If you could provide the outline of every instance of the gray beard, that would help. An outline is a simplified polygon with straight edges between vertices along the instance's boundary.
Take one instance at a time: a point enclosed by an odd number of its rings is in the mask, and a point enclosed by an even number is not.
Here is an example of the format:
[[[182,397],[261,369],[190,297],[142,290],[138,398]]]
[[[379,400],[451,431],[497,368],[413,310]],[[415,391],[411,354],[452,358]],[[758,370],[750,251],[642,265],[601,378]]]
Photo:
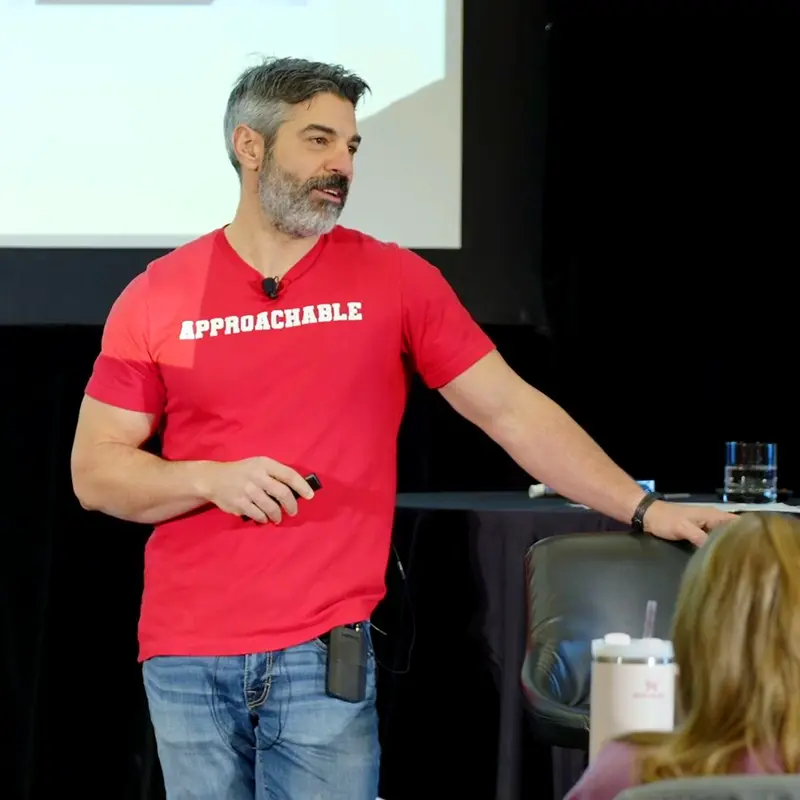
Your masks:
[[[307,184],[298,182],[291,174],[284,171],[268,157],[259,176],[258,187],[259,198],[262,209],[277,231],[293,238],[305,238],[326,234],[333,230],[342,212],[344,203],[338,204],[314,197]]]

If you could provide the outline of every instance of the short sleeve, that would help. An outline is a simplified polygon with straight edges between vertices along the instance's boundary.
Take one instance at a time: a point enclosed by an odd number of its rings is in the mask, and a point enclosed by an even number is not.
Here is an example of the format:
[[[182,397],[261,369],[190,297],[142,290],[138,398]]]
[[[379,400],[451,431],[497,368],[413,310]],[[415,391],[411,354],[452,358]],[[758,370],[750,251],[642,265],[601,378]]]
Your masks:
[[[102,338],[101,351],[95,362],[92,374],[86,388],[87,395],[101,402],[121,408],[161,416],[165,400],[165,392],[159,369],[151,355],[149,340],[149,320],[147,296],[147,275],[143,273],[135,278],[123,291],[113,305],[106,322]]]
[[[627,743],[612,741],[601,748],[594,761],[567,795],[565,800],[613,800],[623,791],[637,784],[635,777],[636,757],[636,749]]]
[[[438,389],[456,378],[495,348],[491,340],[476,323],[438,269],[410,251],[401,250],[401,281],[403,301],[403,321],[404,347],[414,366],[428,387]]]

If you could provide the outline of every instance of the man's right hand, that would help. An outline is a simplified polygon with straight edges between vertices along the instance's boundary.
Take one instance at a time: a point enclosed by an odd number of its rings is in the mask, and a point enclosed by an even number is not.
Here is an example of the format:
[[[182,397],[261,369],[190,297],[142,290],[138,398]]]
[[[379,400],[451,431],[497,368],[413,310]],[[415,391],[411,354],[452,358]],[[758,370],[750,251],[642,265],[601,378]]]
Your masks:
[[[201,479],[203,496],[223,511],[240,516],[245,516],[258,523],[279,523],[284,513],[294,517],[298,511],[297,501],[292,490],[305,499],[313,498],[314,492],[304,478],[293,469],[267,457],[255,457],[235,462],[205,462],[202,467]]]

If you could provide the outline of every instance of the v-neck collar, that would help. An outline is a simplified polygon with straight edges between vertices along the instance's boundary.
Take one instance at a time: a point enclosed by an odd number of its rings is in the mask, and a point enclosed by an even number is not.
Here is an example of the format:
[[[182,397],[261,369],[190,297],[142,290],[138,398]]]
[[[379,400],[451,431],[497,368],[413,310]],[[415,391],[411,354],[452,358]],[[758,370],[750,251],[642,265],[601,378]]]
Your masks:
[[[230,242],[225,231],[226,226],[216,230],[215,241],[215,246],[218,253],[229,265],[242,272],[249,277],[249,282],[260,291],[262,283],[266,276],[262,275],[258,270],[239,255]],[[282,293],[286,292],[289,288],[314,266],[325,248],[330,234],[322,234],[311,250],[298,260],[285,274],[280,280],[280,284]]]

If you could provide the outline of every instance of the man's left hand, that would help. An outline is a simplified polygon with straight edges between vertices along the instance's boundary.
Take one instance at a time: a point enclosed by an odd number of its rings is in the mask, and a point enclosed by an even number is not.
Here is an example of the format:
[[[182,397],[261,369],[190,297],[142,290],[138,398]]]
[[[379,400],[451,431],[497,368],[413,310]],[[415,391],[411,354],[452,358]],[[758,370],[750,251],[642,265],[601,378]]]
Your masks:
[[[705,506],[686,506],[663,501],[656,501],[646,511],[643,522],[646,531],[659,538],[673,541],[686,540],[700,547],[706,542],[710,530],[720,525],[726,524],[736,519],[736,515]]]

